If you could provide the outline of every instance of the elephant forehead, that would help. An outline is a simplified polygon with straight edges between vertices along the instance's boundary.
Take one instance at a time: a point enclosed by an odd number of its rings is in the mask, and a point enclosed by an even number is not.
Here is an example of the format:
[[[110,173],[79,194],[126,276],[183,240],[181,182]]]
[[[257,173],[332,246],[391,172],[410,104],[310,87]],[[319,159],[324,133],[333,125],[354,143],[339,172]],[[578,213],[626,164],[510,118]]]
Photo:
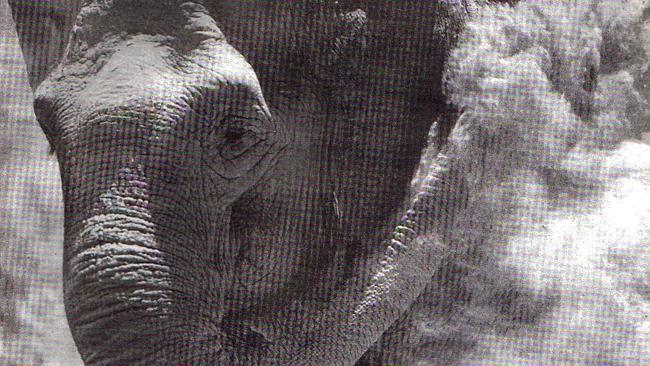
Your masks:
[[[168,47],[162,45],[152,37],[146,36],[139,36],[124,42],[108,57],[96,61],[100,66],[95,70],[88,70],[81,75],[84,80],[81,86],[83,94],[83,101],[105,105],[125,105],[125,98],[132,99],[136,96],[144,97],[157,95],[163,97],[175,95],[188,81],[178,77],[172,79],[168,72],[168,60],[172,55],[172,50]]]
[[[43,90],[49,89],[58,94],[69,95],[70,91],[74,91],[83,107],[88,108],[126,105],[128,100],[139,99],[151,99],[172,101],[191,92],[199,90],[210,90],[214,91],[238,89],[245,92],[242,96],[255,99],[262,104],[262,92],[254,70],[238,52],[222,40],[207,41],[200,47],[184,54],[180,53],[170,44],[175,41],[166,36],[137,35],[127,38],[105,43],[85,52],[81,57],[59,69],[59,74],[49,80],[49,85],[44,85]]]

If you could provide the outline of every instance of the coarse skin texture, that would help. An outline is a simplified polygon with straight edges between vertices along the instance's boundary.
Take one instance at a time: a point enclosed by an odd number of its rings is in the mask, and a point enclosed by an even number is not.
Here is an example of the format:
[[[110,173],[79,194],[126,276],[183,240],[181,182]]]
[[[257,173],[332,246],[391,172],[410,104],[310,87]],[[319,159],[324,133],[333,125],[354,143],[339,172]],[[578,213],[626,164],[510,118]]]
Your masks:
[[[462,114],[443,151],[449,157],[445,166],[462,178],[466,196],[447,233],[449,251],[432,283],[418,301],[417,317],[424,332],[420,348],[418,365],[650,365],[650,154],[648,100],[648,65],[650,30],[648,1],[525,1],[514,7],[486,7],[469,22],[458,46],[451,54],[446,75],[447,95]]]
[[[34,109],[60,163],[65,203],[65,239],[64,272],[66,309],[75,341],[86,365],[210,364],[237,365],[388,365],[412,363],[419,335],[407,310],[434,273],[444,246],[435,236],[448,224],[448,211],[433,215],[428,208],[450,194],[461,195],[463,189],[444,168],[412,204],[412,208],[392,232],[432,120],[450,114],[441,89],[442,65],[467,15],[478,8],[474,2],[420,1],[306,1],[276,2],[245,0],[224,2],[146,1],[84,1],[61,63],[38,88]]]

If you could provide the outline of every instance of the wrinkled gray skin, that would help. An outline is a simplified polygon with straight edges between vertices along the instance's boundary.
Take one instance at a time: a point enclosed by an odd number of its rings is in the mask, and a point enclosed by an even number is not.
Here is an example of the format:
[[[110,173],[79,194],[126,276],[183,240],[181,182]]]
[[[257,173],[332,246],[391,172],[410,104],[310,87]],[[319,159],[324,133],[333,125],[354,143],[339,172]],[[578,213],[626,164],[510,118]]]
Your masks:
[[[470,7],[454,1],[346,1],[339,4],[317,1],[276,2],[244,0],[227,2],[117,0],[87,1],[81,11],[62,62],[37,89],[35,107],[39,120],[59,159],[65,202],[64,288],[68,319],[79,351],[87,365],[190,364],[241,365],[308,365],[409,364],[418,336],[406,311],[431,279],[443,248],[441,235],[452,212],[435,212],[441,200],[461,197],[463,188],[457,184],[442,157],[396,229],[394,221],[416,167],[431,122],[446,112],[440,84],[441,65]],[[33,86],[42,79],[31,66]]]

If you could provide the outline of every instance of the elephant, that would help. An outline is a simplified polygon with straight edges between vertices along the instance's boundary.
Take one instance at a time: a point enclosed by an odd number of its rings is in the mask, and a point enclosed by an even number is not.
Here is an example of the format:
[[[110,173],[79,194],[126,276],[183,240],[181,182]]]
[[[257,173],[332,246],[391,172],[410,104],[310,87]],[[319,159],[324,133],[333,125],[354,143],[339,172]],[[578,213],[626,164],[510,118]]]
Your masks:
[[[648,130],[646,105],[635,88],[645,87],[648,51],[629,31],[650,28],[620,21],[648,17],[637,9],[622,17],[617,12],[637,4],[631,0],[613,11],[606,2],[526,3],[515,10],[508,5],[479,9],[485,2],[460,1],[342,2],[306,1],[278,4],[249,0],[232,1],[85,1],[74,26],[63,20],[59,29],[71,29],[70,42],[59,66],[44,80],[31,66],[37,117],[60,163],[65,205],[64,277],[66,309],[75,340],[86,364],[367,365],[415,365],[427,346],[433,350],[424,364],[574,363],[644,364],[647,357],[647,291],[647,202],[650,147],[636,139]],[[637,247],[632,251],[599,227],[605,222]],[[632,206],[636,221],[629,225],[615,218],[624,206]],[[453,52],[468,17],[477,15]],[[567,331],[563,327],[571,313],[578,314]]]
[[[38,85],[34,105],[36,115],[59,161],[65,206],[64,287],[66,314],[77,346],[86,365],[141,364],[309,365],[411,364],[418,333],[408,309],[434,275],[444,249],[443,234],[451,213],[434,209],[463,195],[463,185],[442,155],[411,203],[404,203],[431,125],[437,119],[439,142],[444,141],[455,115],[442,93],[442,66],[466,19],[482,2],[464,1],[229,1],[83,1],[60,64],[41,82],[42,75],[31,75],[32,86]]]

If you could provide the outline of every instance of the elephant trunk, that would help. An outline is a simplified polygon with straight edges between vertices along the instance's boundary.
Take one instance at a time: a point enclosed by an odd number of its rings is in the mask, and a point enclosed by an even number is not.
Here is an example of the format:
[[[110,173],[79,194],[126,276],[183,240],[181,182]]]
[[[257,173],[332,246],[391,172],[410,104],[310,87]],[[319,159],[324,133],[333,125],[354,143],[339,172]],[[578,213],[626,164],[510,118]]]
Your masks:
[[[66,310],[75,341],[86,364],[148,364],[189,359],[188,354],[199,350],[207,355],[220,335],[215,324],[222,316],[218,311],[223,308],[223,295],[217,287],[222,283],[209,259],[220,246],[206,239],[216,231],[228,232],[227,214],[201,212],[187,189],[171,191],[187,178],[190,164],[176,164],[174,155],[139,137],[136,133],[143,123],[140,116],[134,112],[127,116],[113,111],[109,113],[93,113],[92,128],[77,131],[84,142],[58,153],[63,169],[65,212],[64,286]],[[211,217],[210,229],[201,226],[204,222],[192,219],[188,212]],[[157,117],[152,113],[146,117],[150,119]]]
[[[193,240],[182,240],[174,231],[165,229],[171,224],[162,222],[155,210],[145,213],[123,207],[116,209],[109,209],[92,215],[76,228],[69,229],[71,240],[66,240],[64,262],[65,302],[69,321],[75,340],[86,364],[146,364],[161,362],[185,361],[194,357],[197,351],[202,352],[208,360],[213,360],[210,354],[222,336],[218,324],[222,317],[224,295],[219,287],[223,279],[215,274],[226,276],[226,272],[220,272],[211,266],[209,251],[201,250]],[[126,201],[132,197],[123,197]]]

